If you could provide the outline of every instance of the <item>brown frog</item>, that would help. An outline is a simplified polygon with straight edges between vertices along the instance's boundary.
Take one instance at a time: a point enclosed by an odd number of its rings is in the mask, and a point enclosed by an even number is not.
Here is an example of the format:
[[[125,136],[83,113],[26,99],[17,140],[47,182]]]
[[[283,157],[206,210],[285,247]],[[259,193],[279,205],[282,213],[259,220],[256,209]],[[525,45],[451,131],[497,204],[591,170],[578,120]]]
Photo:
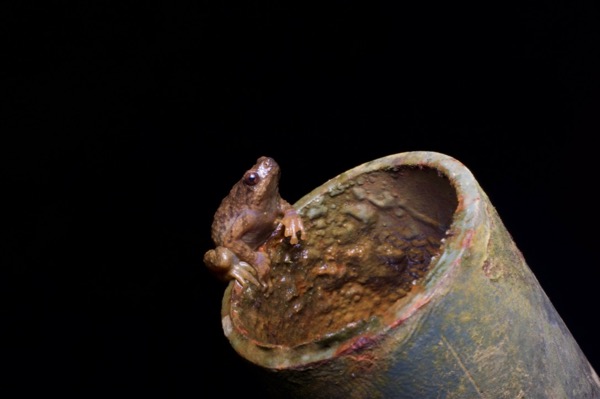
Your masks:
[[[290,237],[290,244],[298,244],[298,234],[302,240],[306,239],[302,221],[294,208],[279,196],[278,186],[281,172],[278,164],[271,158],[262,156],[258,159],[256,164],[244,174],[241,180],[235,184],[228,195],[222,201],[214,216],[211,235],[216,247],[206,252],[204,258],[205,265],[224,281],[235,279],[244,287],[248,282],[260,286],[264,289],[270,286],[268,276],[270,269],[270,260],[267,254],[258,248],[272,235],[277,234],[283,226],[285,237]]]

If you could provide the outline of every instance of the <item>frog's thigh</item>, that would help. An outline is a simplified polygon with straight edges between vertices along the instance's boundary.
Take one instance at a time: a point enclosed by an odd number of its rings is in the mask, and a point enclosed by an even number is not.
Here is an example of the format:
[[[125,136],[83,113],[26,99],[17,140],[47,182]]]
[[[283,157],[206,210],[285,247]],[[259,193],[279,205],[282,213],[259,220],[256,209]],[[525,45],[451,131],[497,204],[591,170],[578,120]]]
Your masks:
[[[227,248],[220,246],[215,249],[212,249],[206,252],[204,256],[204,261],[207,266],[208,267],[216,271],[225,272],[231,268],[235,262],[235,254]]]

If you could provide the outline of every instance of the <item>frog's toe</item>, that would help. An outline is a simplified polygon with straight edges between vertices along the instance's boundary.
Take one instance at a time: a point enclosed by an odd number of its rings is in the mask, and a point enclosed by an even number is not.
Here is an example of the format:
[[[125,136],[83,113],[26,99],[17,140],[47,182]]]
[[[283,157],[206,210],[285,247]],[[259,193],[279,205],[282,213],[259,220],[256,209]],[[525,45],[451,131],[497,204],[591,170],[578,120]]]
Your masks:
[[[239,262],[229,271],[229,275],[237,281],[242,287],[246,286],[248,282],[260,287],[261,285],[255,276],[256,271],[251,265],[246,262]]]

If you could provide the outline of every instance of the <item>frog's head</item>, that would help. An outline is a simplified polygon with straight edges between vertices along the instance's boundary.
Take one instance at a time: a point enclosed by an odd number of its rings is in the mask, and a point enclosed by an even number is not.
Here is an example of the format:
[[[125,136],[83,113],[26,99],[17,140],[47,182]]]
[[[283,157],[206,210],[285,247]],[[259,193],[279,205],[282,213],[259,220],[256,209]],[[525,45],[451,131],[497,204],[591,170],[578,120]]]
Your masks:
[[[270,199],[277,198],[278,194],[278,186],[280,175],[280,167],[273,158],[263,156],[259,158],[254,166],[245,173],[242,179],[242,183],[250,193],[252,202],[256,204]]]

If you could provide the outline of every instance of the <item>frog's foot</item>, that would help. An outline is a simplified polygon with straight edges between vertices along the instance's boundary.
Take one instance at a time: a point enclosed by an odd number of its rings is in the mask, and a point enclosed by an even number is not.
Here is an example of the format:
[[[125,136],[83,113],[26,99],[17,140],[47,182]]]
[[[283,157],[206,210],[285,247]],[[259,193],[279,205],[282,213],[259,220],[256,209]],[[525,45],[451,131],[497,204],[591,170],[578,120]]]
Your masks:
[[[229,281],[235,279],[242,287],[246,287],[248,283],[254,284],[264,290],[266,284],[261,284],[256,276],[258,271],[248,263],[240,260],[231,250],[223,246],[219,246],[206,252],[204,256],[204,262],[209,269],[219,278],[224,281]]]
[[[290,237],[290,242],[293,246],[298,243],[298,232],[300,235],[300,239],[305,240],[306,236],[305,231],[302,220],[295,209],[292,208],[285,211],[284,215],[280,223],[284,226],[284,237]]]
[[[233,265],[228,272],[227,275],[231,279],[235,279],[242,287],[246,287],[247,283],[249,282],[259,287],[262,287],[257,278],[255,277],[256,271],[249,263],[243,261],[239,261]]]

